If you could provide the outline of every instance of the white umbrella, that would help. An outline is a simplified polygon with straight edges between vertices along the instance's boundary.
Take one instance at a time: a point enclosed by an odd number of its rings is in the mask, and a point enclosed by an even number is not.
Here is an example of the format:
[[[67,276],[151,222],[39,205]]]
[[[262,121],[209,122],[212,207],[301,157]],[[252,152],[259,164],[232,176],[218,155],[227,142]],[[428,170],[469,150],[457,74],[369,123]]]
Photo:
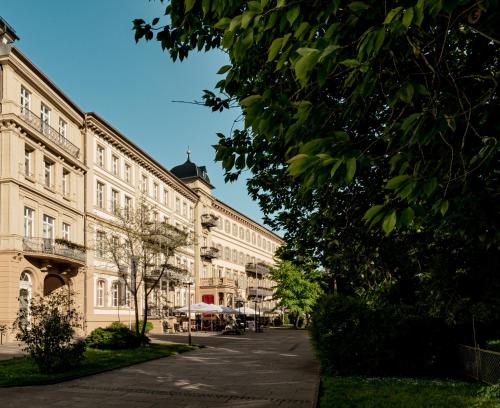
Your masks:
[[[238,310],[236,310],[230,307],[226,306],[221,306],[223,315],[224,314],[237,314],[239,313]]]
[[[209,304],[202,302],[198,303],[195,303],[190,306],[190,311],[193,313],[222,313],[222,309],[219,305]],[[175,309],[179,312],[188,312],[189,310],[188,305],[177,309]]]
[[[245,306],[246,307],[242,307],[235,309],[237,310],[239,314],[251,315],[255,315],[256,314],[256,310]]]

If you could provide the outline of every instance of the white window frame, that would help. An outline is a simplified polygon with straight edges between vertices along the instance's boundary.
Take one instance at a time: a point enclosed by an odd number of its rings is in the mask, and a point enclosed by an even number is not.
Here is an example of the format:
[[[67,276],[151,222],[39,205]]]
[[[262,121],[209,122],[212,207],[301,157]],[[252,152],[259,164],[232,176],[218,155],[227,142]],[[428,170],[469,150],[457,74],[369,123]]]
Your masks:
[[[96,164],[101,167],[103,168],[105,165],[105,148],[99,144],[97,144],[96,149]]]
[[[102,307],[104,306],[105,286],[105,281],[101,279],[97,281],[96,288],[96,306],[98,307]]]
[[[70,174],[71,174],[69,170],[65,169],[63,169],[62,178],[62,192],[63,196],[68,197],[70,193],[70,178],[71,180]]]
[[[96,185],[96,206],[101,209],[104,209],[105,197],[105,184],[97,180]]]
[[[35,210],[29,207],[25,206],[24,209],[24,224],[23,222],[24,237],[28,238],[32,238],[34,235],[34,220]]]
[[[53,179],[54,163],[48,160],[49,159],[44,159],[44,186],[50,189],[53,189],[54,181]]]
[[[62,238],[66,240],[70,241],[71,237],[71,225],[65,222],[63,222],[62,225]]]
[[[34,149],[33,149],[27,145],[25,145],[25,155],[24,168],[25,176],[28,177],[33,177],[33,157]]]
[[[42,223],[43,227],[42,232],[43,230],[43,238],[53,240],[55,237],[55,218],[50,216],[46,214],[43,214],[43,221]]]
[[[112,171],[113,175],[119,176],[120,174],[119,167],[119,158],[117,155],[113,154],[112,157]]]
[[[20,98],[20,102],[21,114],[28,116],[30,114],[31,108],[31,92],[30,92],[23,86],[21,86]]]
[[[40,115],[42,133],[48,133],[50,124],[51,109],[45,104],[41,102]]]
[[[67,123],[64,119],[60,118],[59,119],[59,133],[62,137],[66,138],[67,134]]]

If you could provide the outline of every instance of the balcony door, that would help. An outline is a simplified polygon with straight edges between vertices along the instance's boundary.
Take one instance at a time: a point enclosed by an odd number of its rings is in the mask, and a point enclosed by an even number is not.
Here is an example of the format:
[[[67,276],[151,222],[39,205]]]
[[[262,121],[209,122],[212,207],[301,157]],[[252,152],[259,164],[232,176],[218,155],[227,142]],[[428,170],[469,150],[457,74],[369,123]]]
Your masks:
[[[44,214],[43,217],[43,241],[44,251],[51,251],[54,245],[55,231],[55,218],[49,216]]]

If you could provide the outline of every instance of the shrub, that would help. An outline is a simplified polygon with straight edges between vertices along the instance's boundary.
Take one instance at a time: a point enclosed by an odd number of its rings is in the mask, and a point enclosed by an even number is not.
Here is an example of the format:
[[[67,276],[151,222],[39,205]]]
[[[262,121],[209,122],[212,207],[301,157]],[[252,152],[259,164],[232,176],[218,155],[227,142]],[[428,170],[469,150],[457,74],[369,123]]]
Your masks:
[[[486,347],[484,347],[488,350],[499,352],[500,352],[500,339],[496,339],[498,340],[490,340],[486,341]]]
[[[20,310],[14,325],[17,330],[16,338],[23,343],[22,349],[27,351],[42,373],[52,373],[64,371],[80,363],[85,350],[85,342],[74,340],[75,328],[79,326],[81,319],[74,306],[72,293],[59,291],[45,297],[33,297],[28,310]]]
[[[357,297],[326,295],[318,302],[309,327],[313,343],[325,374],[392,375],[433,375],[447,373],[452,367],[452,360],[453,343],[450,339],[448,329],[441,321],[430,318],[413,307],[402,305],[369,306],[361,299]]]
[[[126,326],[123,323],[115,322],[105,328],[97,328],[91,332],[91,333],[86,339],[86,343],[88,347],[100,349],[123,349],[136,348],[144,344],[149,343],[149,338],[145,336],[144,337],[138,336]]]

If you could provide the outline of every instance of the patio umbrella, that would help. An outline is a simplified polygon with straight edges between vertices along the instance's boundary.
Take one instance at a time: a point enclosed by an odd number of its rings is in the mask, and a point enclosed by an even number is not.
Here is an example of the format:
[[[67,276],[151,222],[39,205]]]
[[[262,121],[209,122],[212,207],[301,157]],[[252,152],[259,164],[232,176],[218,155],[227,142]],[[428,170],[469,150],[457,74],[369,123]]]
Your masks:
[[[239,314],[251,315],[255,315],[256,314],[256,310],[252,308],[245,306],[246,307],[242,307],[235,309],[237,310]]]
[[[191,305],[189,310],[193,313],[222,313],[222,309],[219,305],[209,304],[202,302],[198,303],[196,303]],[[175,309],[179,312],[188,312],[188,306],[185,306],[177,309]]]
[[[230,307],[226,306],[221,306],[222,310],[222,312],[220,313],[227,314],[239,314],[238,310],[236,310]]]

